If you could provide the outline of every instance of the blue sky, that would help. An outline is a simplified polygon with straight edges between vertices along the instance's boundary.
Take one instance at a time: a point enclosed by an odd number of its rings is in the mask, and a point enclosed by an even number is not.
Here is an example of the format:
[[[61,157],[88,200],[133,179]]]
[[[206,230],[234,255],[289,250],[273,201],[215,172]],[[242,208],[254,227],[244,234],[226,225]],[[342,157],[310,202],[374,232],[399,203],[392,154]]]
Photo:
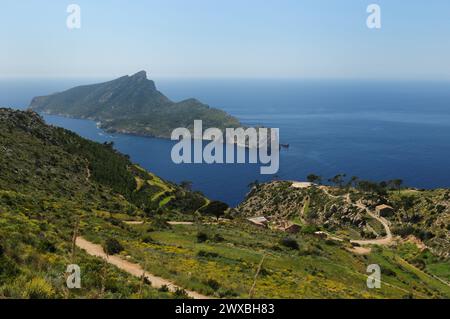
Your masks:
[[[85,77],[113,77],[132,73],[144,69],[156,77],[233,77],[256,78],[325,78],[418,79],[450,79],[450,1],[446,0],[340,0],[160,0],[156,1],[94,0],[2,0],[0,4],[0,37],[2,45],[0,52],[0,77]],[[66,26],[66,7],[73,2],[81,6],[82,29],[69,31]],[[382,12],[382,29],[371,30],[366,27],[366,7],[372,3],[380,4]]]

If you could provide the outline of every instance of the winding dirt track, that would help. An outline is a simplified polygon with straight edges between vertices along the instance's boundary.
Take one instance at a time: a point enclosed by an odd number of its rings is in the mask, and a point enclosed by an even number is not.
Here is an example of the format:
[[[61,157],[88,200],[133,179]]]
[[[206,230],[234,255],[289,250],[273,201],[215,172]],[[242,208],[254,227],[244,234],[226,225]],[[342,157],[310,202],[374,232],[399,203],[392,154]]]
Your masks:
[[[384,228],[386,233],[386,237],[378,239],[368,240],[352,240],[349,242],[363,246],[366,245],[389,245],[392,243],[393,239],[392,233],[389,226],[389,222],[383,217],[379,216],[372,212],[359,200],[356,204],[357,207],[363,210],[371,217],[375,219],[382,224]],[[327,188],[322,186],[321,189],[329,196],[335,198],[341,198],[341,197],[345,199],[347,203],[351,203],[350,193],[344,196],[339,196],[333,195],[329,192]]]
[[[384,218],[375,214],[372,212],[364,205],[359,201],[356,204],[356,206],[366,211],[367,214],[378,221],[384,226],[386,234],[386,237],[380,239],[368,240],[352,240],[351,243],[355,243],[361,245],[389,245],[392,243],[393,239],[392,233],[389,226],[389,222]]]
[[[92,256],[98,257],[103,259],[107,262],[128,273],[132,275],[140,278],[144,275],[151,283],[152,286],[156,288],[160,288],[163,286],[167,286],[170,291],[175,291],[183,288],[176,285],[172,282],[163,278],[156,276],[144,271],[144,269],[138,264],[127,261],[118,256],[107,256],[102,247],[101,246],[88,241],[81,237],[77,237],[76,242],[77,247],[82,249]],[[213,298],[193,291],[185,290],[189,297],[196,299],[211,299]]]

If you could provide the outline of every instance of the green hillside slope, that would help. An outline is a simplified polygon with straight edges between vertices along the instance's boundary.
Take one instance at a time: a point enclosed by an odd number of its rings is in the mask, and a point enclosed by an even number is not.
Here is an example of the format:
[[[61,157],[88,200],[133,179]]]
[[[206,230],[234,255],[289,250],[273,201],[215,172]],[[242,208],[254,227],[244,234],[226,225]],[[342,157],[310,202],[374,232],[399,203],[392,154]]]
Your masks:
[[[219,298],[403,298],[450,298],[450,287],[445,282],[448,277],[448,259],[406,241],[391,246],[375,245],[363,253],[345,238],[341,241],[314,234],[324,223],[314,222],[314,214],[307,213],[309,220],[305,222],[299,216],[300,232],[291,235],[275,227],[261,228],[246,220],[249,211],[259,214],[264,208],[264,214],[276,213],[282,202],[285,208],[279,211],[290,219],[288,203],[296,199],[286,182],[279,182],[277,194],[273,194],[269,186],[259,186],[237,210],[224,211],[225,207],[177,185],[165,181],[135,165],[126,156],[115,151],[111,145],[103,145],[86,140],[66,130],[46,125],[36,113],[0,109],[0,298],[147,298],[186,297],[183,292],[172,293],[152,288],[151,283],[144,282],[72,246],[73,233],[93,243],[101,244],[116,257],[139,265],[152,274],[171,281],[184,289]],[[64,274],[67,264],[79,264],[82,270],[82,290],[66,289]],[[382,271],[382,289],[369,289],[366,284],[369,264],[379,264]],[[350,237],[357,233],[358,226],[334,223],[330,232]],[[264,188],[268,198],[261,207],[250,200],[262,197]],[[320,206],[312,197],[307,211],[312,212]],[[329,191],[331,195],[341,196],[338,189]],[[255,282],[255,274],[264,256],[263,262]],[[383,228],[374,223],[373,228],[377,231]],[[334,198],[339,212],[339,198]],[[441,235],[432,227],[433,234]]]

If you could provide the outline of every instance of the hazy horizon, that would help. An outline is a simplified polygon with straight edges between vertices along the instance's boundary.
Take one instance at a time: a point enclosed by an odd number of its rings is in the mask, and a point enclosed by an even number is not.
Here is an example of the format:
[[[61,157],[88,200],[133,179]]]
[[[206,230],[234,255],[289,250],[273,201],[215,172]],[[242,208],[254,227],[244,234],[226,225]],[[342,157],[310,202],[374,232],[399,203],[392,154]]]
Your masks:
[[[154,75],[148,72],[147,73],[147,78],[156,82],[157,85],[160,80],[167,81],[173,80],[176,81],[183,81],[187,80],[198,81],[206,80],[229,81],[235,80],[244,81],[249,80],[262,81],[277,81],[322,82],[355,82],[359,81],[364,82],[380,82],[405,83],[412,82],[418,83],[423,82],[434,83],[450,83],[450,78],[417,78],[399,77],[395,78],[383,77],[378,78],[364,77],[303,77],[259,76],[216,76],[212,75],[206,76],[194,76],[188,75],[184,76],[168,75]],[[99,83],[99,81],[111,81],[124,76],[131,76],[137,72],[131,72],[109,76],[96,74],[86,75],[27,75],[0,75],[0,81],[11,80],[66,80],[91,81],[82,84],[92,84]]]

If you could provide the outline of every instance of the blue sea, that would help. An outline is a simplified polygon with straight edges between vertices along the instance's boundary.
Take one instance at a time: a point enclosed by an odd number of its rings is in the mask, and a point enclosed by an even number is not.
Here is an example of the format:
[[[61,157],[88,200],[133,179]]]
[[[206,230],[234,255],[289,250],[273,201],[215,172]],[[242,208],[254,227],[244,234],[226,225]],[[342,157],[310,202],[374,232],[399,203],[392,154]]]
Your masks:
[[[280,169],[276,176],[264,176],[259,173],[260,166],[255,164],[173,164],[170,155],[173,141],[106,133],[96,127],[95,122],[52,116],[44,116],[48,123],[69,129],[85,137],[99,142],[114,141],[115,147],[122,152],[130,155],[133,161],[166,179],[176,182],[188,180],[193,182],[193,188],[201,191],[210,198],[224,201],[235,207],[245,196],[250,182],[257,180],[264,182],[272,179],[295,180],[305,180],[305,176],[312,172],[327,178],[340,173],[376,181],[400,178],[409,186],[423,188],[450,187],[450,82],[317,80],[302,80],[184,79],[155,79],[158,89],[175,101],[194,97],[210,105],[224,110],[239,118],[245,124],[280,128],[280,143],[290,144],[290,148],[281,150]],[[64,90],[80,84],[95,83],[103,79],[1,79],[0,84],[0,105],[22,109],[27,107],[32,97]]]

